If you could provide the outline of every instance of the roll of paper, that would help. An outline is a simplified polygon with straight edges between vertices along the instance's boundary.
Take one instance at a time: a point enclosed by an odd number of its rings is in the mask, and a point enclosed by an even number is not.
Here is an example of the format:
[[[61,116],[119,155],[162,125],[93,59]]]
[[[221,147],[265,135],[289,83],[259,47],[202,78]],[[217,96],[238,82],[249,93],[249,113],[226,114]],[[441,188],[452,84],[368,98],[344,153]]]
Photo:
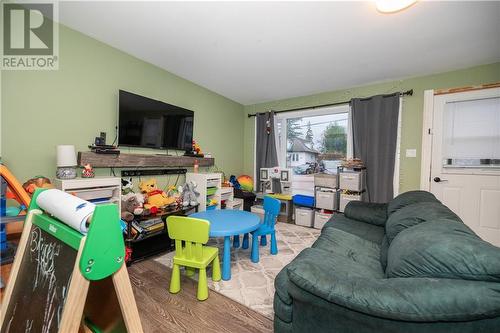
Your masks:
[[[95,208],[95,204],[84,200],[57,189],[48,189],[39,194],[36,200],[38,206],[64,223],[83,234],[88,233],[88,223]]]

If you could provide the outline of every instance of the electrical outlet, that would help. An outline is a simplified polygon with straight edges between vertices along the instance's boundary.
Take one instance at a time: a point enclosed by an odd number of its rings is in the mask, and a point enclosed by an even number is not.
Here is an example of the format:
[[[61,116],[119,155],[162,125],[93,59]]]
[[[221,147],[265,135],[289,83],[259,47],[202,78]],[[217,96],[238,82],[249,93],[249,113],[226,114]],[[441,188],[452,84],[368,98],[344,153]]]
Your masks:
[[[415,158],[417,153],[416,149],[406,149],[406,157]]]

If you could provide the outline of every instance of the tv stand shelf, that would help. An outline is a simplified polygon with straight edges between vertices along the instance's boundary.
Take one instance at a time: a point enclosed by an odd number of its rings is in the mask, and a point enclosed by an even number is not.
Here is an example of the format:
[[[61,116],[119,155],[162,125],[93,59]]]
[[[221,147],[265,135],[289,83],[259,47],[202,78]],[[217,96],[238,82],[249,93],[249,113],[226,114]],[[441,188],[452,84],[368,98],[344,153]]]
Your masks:
[[[94,168],[107,168],[111,167],[116,168],[122,168],[131,167],[135,168],[140,167],[189,167],[194,165],[194,161],[197,160],[200,167],[209,167],[214,165],[214,158],[204,158],[184,156],[175,156],[152,154],[126,154],[122,153],[118,155],[106,154],[99,154],[88,151],[84,152],[78,152],[78,165],[83,167],[87,163],[91,165]]]

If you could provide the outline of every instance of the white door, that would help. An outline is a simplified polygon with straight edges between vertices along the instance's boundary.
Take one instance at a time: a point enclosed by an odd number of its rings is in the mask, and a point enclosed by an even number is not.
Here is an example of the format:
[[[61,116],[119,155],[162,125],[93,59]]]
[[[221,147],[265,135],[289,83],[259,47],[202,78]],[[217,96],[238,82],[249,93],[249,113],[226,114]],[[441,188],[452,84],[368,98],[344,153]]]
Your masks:
[[[500,247],[500,88],[492,88],[479,90],[439,95],[434,95],[432,123],[430,132],[432,145],[429,184],[429,188],[432,193],[459,216],[473,230],[485,240]]]

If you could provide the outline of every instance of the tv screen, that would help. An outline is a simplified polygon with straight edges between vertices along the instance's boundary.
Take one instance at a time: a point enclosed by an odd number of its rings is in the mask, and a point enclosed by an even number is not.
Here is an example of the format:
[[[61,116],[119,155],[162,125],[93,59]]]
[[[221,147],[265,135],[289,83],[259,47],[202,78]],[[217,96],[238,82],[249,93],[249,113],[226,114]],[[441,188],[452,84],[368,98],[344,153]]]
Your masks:
[[[193,128],[194,112],[186,109],[142,96],[121,90],[119,92],[119,109],[118,142],[119,146],[147,147],[145,148],[191,150],[193,135]]]

